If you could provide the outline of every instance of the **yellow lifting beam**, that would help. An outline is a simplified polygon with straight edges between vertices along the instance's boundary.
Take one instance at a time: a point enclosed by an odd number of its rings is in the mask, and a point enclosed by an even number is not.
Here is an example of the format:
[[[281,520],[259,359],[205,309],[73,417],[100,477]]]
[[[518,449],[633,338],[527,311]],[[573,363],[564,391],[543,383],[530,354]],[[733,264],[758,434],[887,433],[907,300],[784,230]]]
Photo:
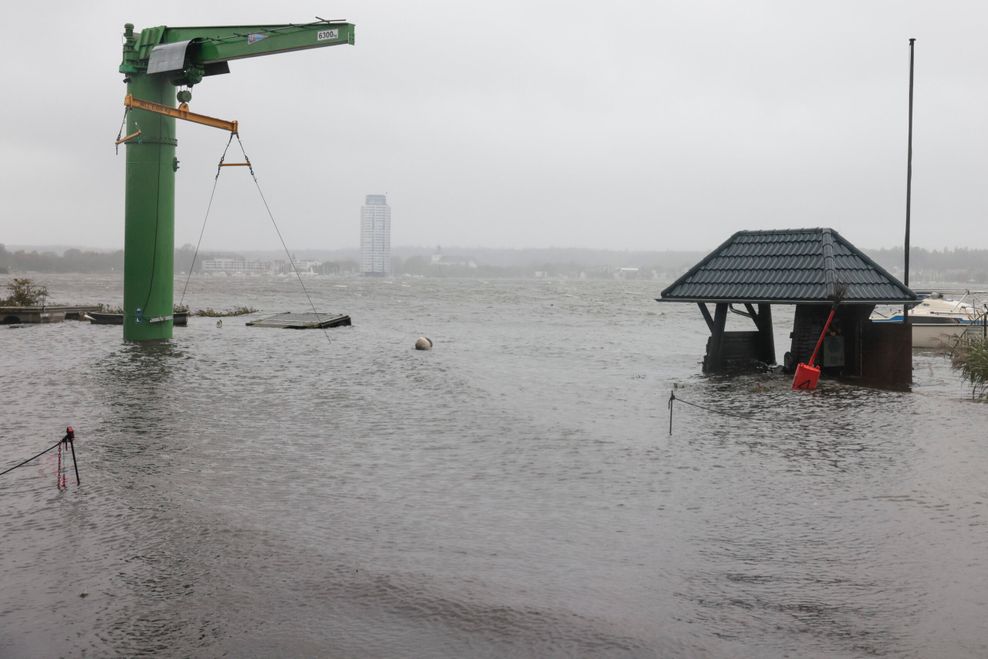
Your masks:
[[[125,143],[126,143],[141,136],[142,134],[141,130],[134,131],[135,132],[118,139],[115,142],[116,146]]]
[[[236,120],[230,121],[204,115],[197,114],[189,111],[187,103],[181,103],[178,108],[171,107],[153,102],[135,98],[132,94],[128,94],[124,100],[124,105],[129,109],[138,109],[164,115],[229,131],[234,134],[238,133],[238,124]]]

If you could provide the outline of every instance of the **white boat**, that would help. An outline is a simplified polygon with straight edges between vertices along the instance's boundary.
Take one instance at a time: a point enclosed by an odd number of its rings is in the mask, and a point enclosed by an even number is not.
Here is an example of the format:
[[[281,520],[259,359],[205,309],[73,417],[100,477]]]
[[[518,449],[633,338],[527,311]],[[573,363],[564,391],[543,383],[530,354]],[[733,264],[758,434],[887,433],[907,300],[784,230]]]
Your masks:
[[[957,300],[946,299],[939,292],[931,292],[922,299],[919,304],[909,310],[908,321],[912,328],[912,338],[913,348],[949,348],[955,345],[962,335],[975,324],[981,323],[983,319],[974,305],[963,301],[965,296]],[[876,309],[869,319],[878,323],[903,323],[902,309],[885,314]]]

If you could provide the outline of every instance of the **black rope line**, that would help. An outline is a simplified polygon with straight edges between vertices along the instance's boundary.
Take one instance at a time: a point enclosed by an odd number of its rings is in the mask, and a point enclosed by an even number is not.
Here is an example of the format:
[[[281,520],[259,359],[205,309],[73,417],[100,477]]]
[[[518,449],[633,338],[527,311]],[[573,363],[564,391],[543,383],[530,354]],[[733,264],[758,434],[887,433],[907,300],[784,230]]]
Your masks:
[[[669,418],[669,435],[672,436],[673,424],[673,410],[675,401],[689,406],[719,415],[749,420],[754,420],[759,418],[752,414],[737,413],[718,409],[698,404],[676,397],[674,391],[670,391],[670,396],[668,400]]]
[[[194,253],[193,259],[188,271],[187,276],[180,300],[179,307],[183,304],[190,278],[195,266],[196,260],[212,205],[225,158],[230,145],[235,134],[231,133],[227,144],[224,149],[218,164],[213,186],[199,236]]]
[[[307,289],[306,288],[289,250],[262,190],[249,157],[247,155],[240,138],[239,134],[233,133],[237,138],[238,142],[251,175],[257,188],[258,192],[281,243],[292,268],[296,275],[301,287],[307,298],[314,315],[316,321],[318,324],[320,315],[317,311]],[[330,345],[332,341],[325,327],[321,327],[323,333]]]
[[[751,420],[756,418],[755,415],[731,412],[720,410],[713,408],[690,402],[675,396],[674,392],[670,392],[669,406],[671,410],[674,400],[684,404],[713,413],[739,418]]]
[[[0,473],[0,477],[24,465],[58,447],[64,441],[60,439],[59,441],[39,453]]]
[[[75,432],[72,426],[67,426],[65,436],[54,444],[35,455],[1,472],[0,477],[19,468],[49,452],[59,447],[59,469],[57,475],[57,485],[60,490],[65,489],[63,465],[61,449],[61,445],[67,445],[70,449],[77,482],[77,486],[81,484],[74,446]]]

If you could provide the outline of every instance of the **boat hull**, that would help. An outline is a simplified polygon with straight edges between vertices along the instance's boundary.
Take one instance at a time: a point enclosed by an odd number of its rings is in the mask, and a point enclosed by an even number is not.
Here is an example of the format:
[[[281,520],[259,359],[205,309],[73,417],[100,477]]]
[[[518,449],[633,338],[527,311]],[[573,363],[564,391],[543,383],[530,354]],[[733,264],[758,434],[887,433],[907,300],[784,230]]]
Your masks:
[[[940,292],[934,292],[923,298],[921,302],[910,310],[905,319],[912,327],[912,338],[913,348],[922,349],[953,349],[968,329],[975,325],[980,325],[983,320],[972,304],[959,300],[946,299]],[[877,310],[870,316],[873,323],[902,323],[904,319],[902,311],[897,309],[888,315]]]
[[[951,348],[959,341],[965,330],[972,326],[968,323],[963,324],[959,323],[946,324],[942,323],[936,324],[912,323],[912,334],[913,348],[921,348],[934,349]]]

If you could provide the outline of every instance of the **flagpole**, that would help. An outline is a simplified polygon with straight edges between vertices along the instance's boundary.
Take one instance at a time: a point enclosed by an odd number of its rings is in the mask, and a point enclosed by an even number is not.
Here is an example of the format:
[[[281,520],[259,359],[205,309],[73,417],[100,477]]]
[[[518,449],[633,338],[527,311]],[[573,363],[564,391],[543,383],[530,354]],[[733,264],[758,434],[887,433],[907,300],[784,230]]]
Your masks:
[[[913,150],[912,146],[913,134],[913,101],[914,79],[914,48],[915,38],[909,38],[909,45],[910,52],[909,73],[908,118],[908,145],[907,168],[906,203],[905,228],[904,264],[904,283],[908,288],[909,284],[910,238],[911,204],[912,162]],[[908,307],[904,305],[904,323],[908,316]]]

